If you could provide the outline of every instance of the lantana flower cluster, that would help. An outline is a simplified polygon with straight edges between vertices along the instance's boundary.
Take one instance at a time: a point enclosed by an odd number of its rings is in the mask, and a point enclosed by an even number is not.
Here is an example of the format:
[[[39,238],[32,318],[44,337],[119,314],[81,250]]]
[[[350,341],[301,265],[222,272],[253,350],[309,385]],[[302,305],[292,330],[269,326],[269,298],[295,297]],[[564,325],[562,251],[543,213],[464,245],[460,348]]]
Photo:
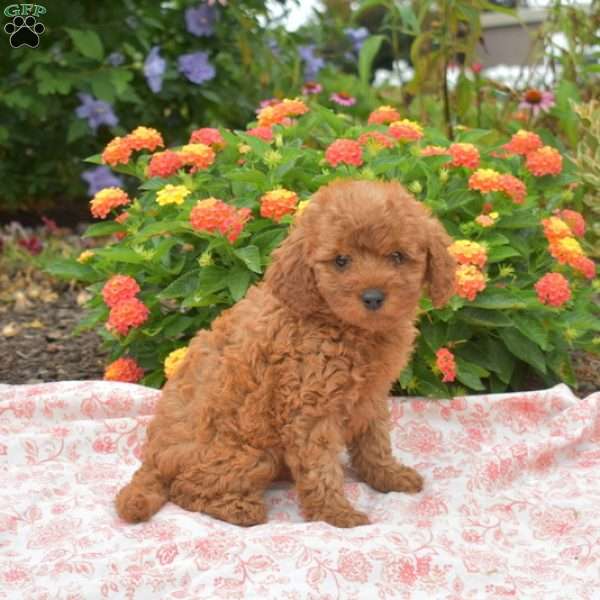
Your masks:
[[[549,146],[544,146],[542,140],[536,133],[520,130],[512,136],[510,141],[502,147],[510,154],[522,155],[525,158],[527,170],[535,176],[540,177],[546,175],[558,175],[562,170],[562,158],[558,150]]]
[[[502,192],[508,196],[516,204],[523,204],[527,191],[525,183],[516,177],[510,174],[502,174],[495,170],[490,168],[478,168],[469,178],[468,185],[469,189],[483,193]]]
[[[190,221],[191,225],[195,230],[210,233],[218,232],[225,236],[231,243],[235,242],[242,230],[245,224],[251,217],[251,210],[247,208],[238,209],[213,196],[205,199],[198,201],[190,213]]]
[[[138,283],[131,277],[126,275],[114,275],[105,283],[101,293],[105,303],[110,309],[109,315],[106,327],[110,331],[123,336],[127,335],[132,328],[136,328],[145,323],[149,315],[149,309],[136,297],[140,290]]]
[[[455,283],[456,293],[460,296],[468,300],[474,300],[478,293],[484,290],[486,286],[486,277],[482,270],[486,263],[487,259],[487,251],[482,245],[472,241],[466,240],[457,240],[447,249],[456,260],[458,264],[455,274]]]
[[[453,382],[456,378],[456,364],[454,355],[448,348],[442,347],[436,353],[436,366],[443,375],[442,382]]]
[[[164,142],[160,133],[156,129],[140,126],[124,137],[116,137],[108,144],[102,154],[102,159],[104,163],[112,166],[119,164],[127,164],[131,157],[132,152],[136,151],[145,150],[153,152],[160,147],[164,147]]]
[[[593,260],[587,257],[577,237],[581,238],[585,232],[585,222],[582,215],[576,211],[565,209],[548,218],[542,220],[544,234],[548,242],[550,254],[560,264],[568,265],[587,279],[593,279],[596,274],[596,268]]]
[[[136,173],[144,182],[134,200],[122,187],[111,186],[96,192],[91,202],[91,214],[102,220],[112,215],[123,227],[111,236],[112,244],[122,244],[124,264],[117,261],[112,271],[103,266],[100,277],[113,272],[101,289],[101,301],[110,309],[104,326],[112,335],[104,334],[128,354],[107,366],[106,379],[159,383],[177,373],[188,351],[187,343],[196,330],[244,294],[248,286],[257,281],[272,250],[309,203],[311,195],[323,184],[341,177],[401,179],[409,191],[439,214],[454,238],[448,249],[458,264],[454,273],[455,294],[441,319],[428,304],[427,317],[432,327],[444,322],[443,331],[450,332],[455,319],[462,336],[462,317],[482,340],[489,334],[480,326],[497,306],[505,288],[519,310],[531,310],[532,298],[540,320],[552,309],[572,310],[581,291],[581,277],[593,279],[596,267],[584,250],[585,219],[576,211],[560,207],[551,214],[539,200],[543,191],[563,185],[550,178],[563,172],[563,160],[557,149],[547,146],[536,133],[520,130],[501,148],[488,148],[463,128],[453,142],[446,141],[393,106],[382,106],[370,113],[365,128],[351,123],[347,114],[341,117],[330,110],[323,120],[311,110],[322,110],[308,94],[304,99],[269,99],[258,109],[256,120],[239,133],[204,126],[193,130],[183,147],[166,148],[159,132],[143,126],[109,143],[102,155],[103,162],[126,174]],[[483,368],[460,373],[469,363],[461,347],[470,340],[453,338],[428,349],[425,362],[431,385],[472,381]],[[100,250],[81,255],[79,267],[87,273],[105,258]],[[138,355],[147,372],[136,361],[136,343],[147,337],[157,351]],[[538,243],[526,263],[519,248],[531,241],[539,221]],[[495,329],[491,344],[498,344],[503,332]],[[111,224],[99,223],[99,231],[115,231]],[[542,230],[549,246],[538,247]],[[518,239],[520,222],[528,232]],[[424,375],[415,369],[411,382]],[[503,319],[505,330],[516,328]],[[255,143],[249,136],[273,145]],[[138,297],[142,293],[152,310]]]

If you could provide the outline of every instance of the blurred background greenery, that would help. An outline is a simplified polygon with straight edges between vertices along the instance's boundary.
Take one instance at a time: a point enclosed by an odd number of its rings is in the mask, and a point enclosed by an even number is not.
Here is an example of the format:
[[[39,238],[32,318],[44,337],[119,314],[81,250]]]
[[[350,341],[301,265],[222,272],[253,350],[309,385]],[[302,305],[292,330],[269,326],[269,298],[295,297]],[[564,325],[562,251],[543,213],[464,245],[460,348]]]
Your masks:
[[[89,168],[81,159],[97,152],[111,139],[143,124],[163,131],[170,144],[183,143],[192,129],[205,126],[245,127],[263,100],[301,95],[306,81],[318,81],[323,102],[334,104],[331,93],[348,94],[355,102],[343,110],[364,118],[377,104],[392,104],[408,116],[447,129],[451,137],[455,126],[487,127],[509,131],[515,116],[526,124],[547,127],[562,136],[566,146],[576,155],[581,122],[571,104],[591,101],[598,84],[598,2],[576,6],[563,2],[548,3],[538,20],[528,18],[525,3],[476,0],[368,0],[278,1],[118,0],[70,2],[54,0],[37,19],[45,26],[38,47],[11,47],[7,33],[0,40],[0,220],[37,218],[47,214],[67,221],[80,218],[92,193],[105,186],[119,183],[103,168]],[[485,46],[490,14],[512,19],[512,27],[527,43],[527,55],[516,59],[517,74],[509,84],[487,75],[482,66],[494,66],[494,57]],[[519,114],[524,94],[530,90],[553,93],[552,106]],[[579,159],[597,178],[596,139]],[[12,20],[11,9],[1,15],[3,27]]]

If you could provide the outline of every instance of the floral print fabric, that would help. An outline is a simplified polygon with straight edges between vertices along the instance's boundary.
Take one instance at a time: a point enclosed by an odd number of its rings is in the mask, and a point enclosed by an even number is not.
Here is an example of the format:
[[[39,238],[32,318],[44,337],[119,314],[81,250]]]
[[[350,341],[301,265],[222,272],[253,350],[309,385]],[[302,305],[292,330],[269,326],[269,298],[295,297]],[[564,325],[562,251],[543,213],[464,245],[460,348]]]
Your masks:
[[[348,468],[346,492],[353,504],[370,515],[373,525],[347,530],[302,521],[291,483],[277,483],[268,491],[269,523],[245,530],[168,504],[146,524],[128,525],[117,519],[112,498],[137,467],[145,435],[159,392],[133,384],[106,382],[65,382],[24,386],[0,386],[0,598],[38,600],[146,599],[151,598],[298,600],[428,599],[461,600],[485,598],[597,599],[600,546],[600,392],[579,400],[563,385],[539,392],[457,398],[450,400],[392,399],[392,440],[397,457],[425,475],[425,488],[419,495],[380,494],[357,480]]]

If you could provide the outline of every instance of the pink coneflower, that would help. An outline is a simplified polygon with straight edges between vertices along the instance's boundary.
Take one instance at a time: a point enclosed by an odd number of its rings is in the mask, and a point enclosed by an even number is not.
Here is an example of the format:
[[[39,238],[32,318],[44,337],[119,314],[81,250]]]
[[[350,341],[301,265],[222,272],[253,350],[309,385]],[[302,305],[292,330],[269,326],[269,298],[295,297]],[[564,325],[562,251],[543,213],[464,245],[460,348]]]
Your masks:
[[[281,103],[281,100],[277,98],[270,98],[268,99],[262,100],[259,105],[259,108],[255,111],[258,113],[262,109],[266,107],[273,106],[275,106]]]
[[[538,115],[540,111],[546,112],[555,105],[554,95],[552,92],[544,91],[532,88],[525,92],[518,107],[520,109],[530,109],[535,117]]]
[[[335,92],[330,95],[330,100],[340,105],[347,106],[353,106],[356,102],[356,98],[355,98],[344,92]]]
[[[319,94],[322,90],[322,85],[317,82],[313,81],[308,81],[303,85],[302,92],[305,95],[312,95]]]

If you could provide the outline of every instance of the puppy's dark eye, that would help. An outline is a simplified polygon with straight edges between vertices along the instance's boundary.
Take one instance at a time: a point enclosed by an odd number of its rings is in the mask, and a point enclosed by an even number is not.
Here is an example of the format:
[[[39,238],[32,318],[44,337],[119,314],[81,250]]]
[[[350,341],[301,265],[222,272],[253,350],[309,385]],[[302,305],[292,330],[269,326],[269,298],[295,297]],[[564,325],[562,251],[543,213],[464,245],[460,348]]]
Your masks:
[[[343,269],[347,267],[350,263],[351,261],[350,257],[342,255],[338,255],[335,259],[335,264],[339,269]]]
[[[402,252],[398,251],[394,252],[390,255],[391,260],[396,264],[401,264],[405,262],[406,258],[406,257]]]

